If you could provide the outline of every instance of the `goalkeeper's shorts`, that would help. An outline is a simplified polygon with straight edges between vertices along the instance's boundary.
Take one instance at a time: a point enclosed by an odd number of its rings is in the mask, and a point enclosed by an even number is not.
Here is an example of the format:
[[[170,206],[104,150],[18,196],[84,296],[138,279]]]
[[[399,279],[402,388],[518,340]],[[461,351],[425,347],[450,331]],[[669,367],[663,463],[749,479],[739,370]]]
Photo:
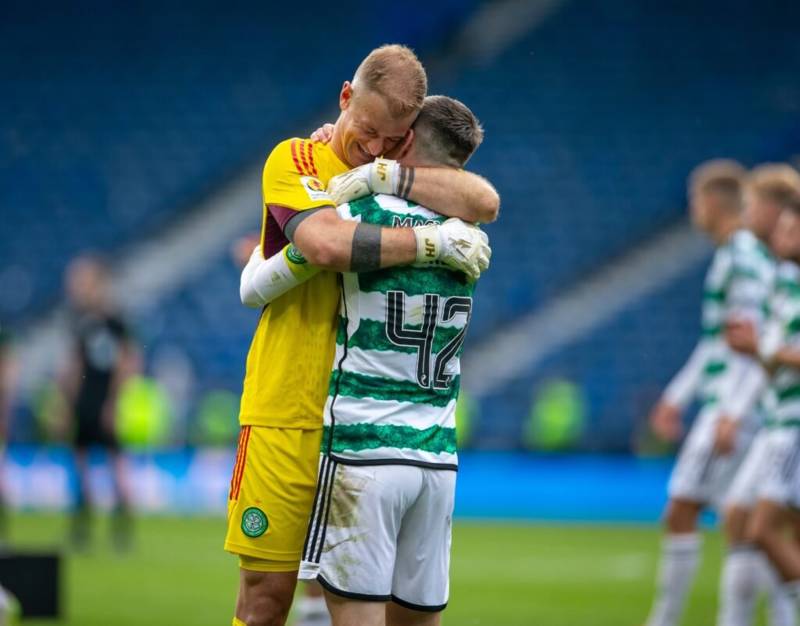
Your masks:
[[[228,501],[228,525],[224,549],[241,556],[244,568],[262,571],[290,572],[298,569],[307,526],[315,491],[322,429],[311,430],[250,426],[242,426]]]
[[[350,599],[378,602],[393,601],[407,608],[432,612],[444,610],[448,600],[451,528],[456,476],[456,471],[404,465],[344,465],[323,455],[320,467],[318,492],[298,578],[318,581],[329,592]]]

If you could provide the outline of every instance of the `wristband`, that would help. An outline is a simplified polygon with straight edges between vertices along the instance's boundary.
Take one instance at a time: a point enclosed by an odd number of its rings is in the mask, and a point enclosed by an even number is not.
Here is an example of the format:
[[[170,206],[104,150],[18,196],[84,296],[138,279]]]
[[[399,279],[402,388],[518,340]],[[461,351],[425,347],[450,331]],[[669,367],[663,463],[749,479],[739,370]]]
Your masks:
[[[397,161],[381,158],[376,158],[372,165],[372,175],[370,178],[370,187],[373,192],[391,195],[396,195],[399,179],[399,165]]]
[[[298,248],[294,244],[290,244],[285,247],[283,252],[287,267],[293,276],[299,280],[302,281],[317,273],[319,269],[309,264]]]
[[[420,226],[413,228],[416,240],[417,248],[416,263],[428,263],[436,261],[439,257],[441,247],[440,240],[439,226],[435,224]]]

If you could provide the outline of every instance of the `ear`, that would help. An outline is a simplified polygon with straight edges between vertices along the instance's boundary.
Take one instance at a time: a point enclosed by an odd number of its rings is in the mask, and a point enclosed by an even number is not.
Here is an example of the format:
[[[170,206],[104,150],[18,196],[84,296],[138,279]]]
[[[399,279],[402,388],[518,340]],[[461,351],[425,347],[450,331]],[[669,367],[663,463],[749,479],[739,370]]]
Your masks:
[[[340,92],[339,102],[340,110],[344,111],[348,108],[353,96],[353,90],[352,85],[349,81],[345,81]]]

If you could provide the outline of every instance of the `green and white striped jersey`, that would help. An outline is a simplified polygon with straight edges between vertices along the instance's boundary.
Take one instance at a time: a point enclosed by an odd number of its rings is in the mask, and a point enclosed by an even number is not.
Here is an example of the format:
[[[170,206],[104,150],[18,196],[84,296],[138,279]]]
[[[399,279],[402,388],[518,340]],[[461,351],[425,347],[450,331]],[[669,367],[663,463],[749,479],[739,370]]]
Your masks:
[[[457,467],[455,421],[455,408],[460,386],[460,356],[471,313],[473,288],[462,274],[444,268],[405,266],[358,274],[343,273],[341,309],[336,352],[324,416],[323,452],[345,462],[369,464],[399,463],[453,469]],[[417,205],[392,196],[380,195],[364,198],[337,208],[342,218],[385,226],[406,227],[443,222],[446,218]]]
[[[740,355],[731,350],[724,338],[725,325],[729,319],[743,319],[753,320],[760,329],[763,325],[767,310],[767,304],[775,282],[775,260],[766,246],[748,230],[739,230],[733,234],[726,244],[718,248],[707,274],[703,293],[702,342],[702,359],[696,393],[701,402],[734,402],[740,381],[753,360]]]
[[[773,347],[784,346],[800,348],[800,267],[793,263],[784,262],[779,267],[775,291],[770,301],[770,314],[761,341]],[[787,367],[779,367],[772,376],[768,393],[764,403],[768,423],[800,425],[800,371]]]

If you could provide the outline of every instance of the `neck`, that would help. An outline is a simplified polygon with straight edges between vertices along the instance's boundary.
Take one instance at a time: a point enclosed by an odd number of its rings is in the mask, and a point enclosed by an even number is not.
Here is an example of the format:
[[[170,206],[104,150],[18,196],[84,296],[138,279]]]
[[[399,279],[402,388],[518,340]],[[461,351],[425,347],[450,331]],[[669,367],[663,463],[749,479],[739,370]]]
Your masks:
[[[724,244],[736,230],[741,229],[741,223],[739,218],[736,216],[734,217],[726,217],[721,219],[719,225],[713,230],[712,237],[716,244]]]
[[[352,165],[347,160],[342,141],[342,136],[341,136],[339,120],[338,119],[334,126],[333,132],[329,146],[340,161],[352,169]]]

